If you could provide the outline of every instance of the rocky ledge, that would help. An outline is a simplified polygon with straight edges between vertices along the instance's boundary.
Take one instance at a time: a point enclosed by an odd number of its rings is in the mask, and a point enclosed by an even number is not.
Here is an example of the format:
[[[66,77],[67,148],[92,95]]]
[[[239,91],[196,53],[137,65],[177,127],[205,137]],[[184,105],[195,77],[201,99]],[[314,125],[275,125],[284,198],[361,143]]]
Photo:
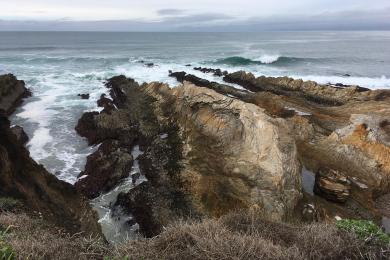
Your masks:
[[[45,219],[56,224],[71,233],[83,232],[89,235],[100,235],[101,233],[95,214],[90,207],[88,203],[75,189],[72,185],[59,180],[53,175],[46,171],[43,166],[39,165],[29,156],[29,152],[24,146],[28,138],[21,127],[10,128],[10,123],[6,115],[10,113],[21,101],[22,97],[28,96],[28,92],[24,86],[23,81],[19,81],[12,75],[0,76],[0,106],[3,110],[3,114],[0,117],[0,196],[12,197],[20,200],[24,202],[26,209],[30,214],[39,214]]]
[[[11,74],[5,75],[0,75],[0,113],[7,115],[10,115],[21,102],[23,98],[30,96],[31,92],[25,87],[25,81],[17,80],[15,76]]]

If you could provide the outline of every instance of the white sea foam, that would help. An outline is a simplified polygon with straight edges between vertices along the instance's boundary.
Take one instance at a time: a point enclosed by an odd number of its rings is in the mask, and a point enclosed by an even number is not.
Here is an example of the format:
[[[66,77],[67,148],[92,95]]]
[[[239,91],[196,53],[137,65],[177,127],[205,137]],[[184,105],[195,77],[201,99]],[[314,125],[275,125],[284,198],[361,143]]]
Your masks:
[[[30,140],[28,144],[29,149],[31,154],[35,159],[39,160],[41,159],[49,156],[49,153],[45,146],[53,141],[53,137],[50,134],[50,129],[45,127],[40,127],[35,131],[33,136]]]
[[[258,61],[259,61],[264,64],[271,64],[279,60],[280,56],[281,55],[272,55],[268,54],[264,54],[259,57],[259,58],[253,60]]]
[[[312,80],[318,82],[316,83],[325,84],[329,83],[334,84],[341,83],[347,85],[357,85],[362,87],[366,87],[372,89],[386,89],[390,88],[390,78],[388,78],[384,76],[376,78],[364,77],[352,77],[330,76],[326,76],[314,75],[302,76],[294,75],[291,77],[299,79],[300,78],[304,80]]]

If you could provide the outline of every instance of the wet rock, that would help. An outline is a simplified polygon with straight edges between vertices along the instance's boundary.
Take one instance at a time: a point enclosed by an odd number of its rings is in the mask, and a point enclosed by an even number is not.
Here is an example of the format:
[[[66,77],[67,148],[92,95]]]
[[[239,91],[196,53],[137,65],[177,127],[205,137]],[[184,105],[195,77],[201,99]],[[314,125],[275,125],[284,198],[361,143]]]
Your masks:
[[[11,74],[5,75],[0,75],[0,112],[7,116],[11,114],[15,109],[22,101],[22,99],[31,95],[31,93],[25,86],[25,81],[17,80],[15,76]]]
[[[108,98],[107,98],[105,94],[102,94],[97,102],[97,105],[104,108],[103,112],[109,113],[114,110],[116,109],[116,108],[112,100]]]
[[[82,99],[89,99],[90,98],[90,94],[78,94],[78,96]]]
[[[13,126],[11,129],[11,131],[16,137],[17,142],[23,145],[25,145],[29,140],[29,138],[22,127],[18,126]]]
[[[88,139],[89,144],[96,144],[108,139],[115,139],[119,140],[124,143],[131,145],[137,137],[133,126],[131,125],[129,115],[126,111],[122,110],[115,110],[110,113],[100,112],[87,112],[80,118],[76,127],[78,134]]]
[[[125,213],[133,215],[140,228],[140,232],[146,237],[152,237],[161,233],[164,223],[169,223],[171,215],[169,208],[169,206],[159,192],[148,182],[143,182],[128,193],[119,193],[115,207],[121,207]]]
[[[145,66],[150,68],[155,66],[155,64],[153,63],[146,63]]]
[[[314,189],[314,193],[331,201],[343,203],[349,198],[351,190],[351,185],[350,181],[346,178],[345,174],[340,172],[336,170],[328,169],[320,169],[316,175],[316,179]]]
[[[200,71],[204,73],[213,73],[213,75],[221,77],[226,75],[229,73],[226,71],[222,71],[221,69],[205,68],[199,67],[195,67],[194,70],[196,70]]]
[[[75,183],[75,187],[83,194],[90,199],[96,198],[101,193],[109,191],[117,185],[120,181],[129,176],[129,173],[133,164],[133,159],[131,155],[131,150],[121,147],[118,141],[114,140],[107,140],[102,143],[97,152],[94,153],[88,156],[86,165],[84,171],[80,173],[79,177],[86,176]]]
[[[138,172],[135,173],[131,175],[133,185],[135,185],[137,181],[140,177],[140,173]]]

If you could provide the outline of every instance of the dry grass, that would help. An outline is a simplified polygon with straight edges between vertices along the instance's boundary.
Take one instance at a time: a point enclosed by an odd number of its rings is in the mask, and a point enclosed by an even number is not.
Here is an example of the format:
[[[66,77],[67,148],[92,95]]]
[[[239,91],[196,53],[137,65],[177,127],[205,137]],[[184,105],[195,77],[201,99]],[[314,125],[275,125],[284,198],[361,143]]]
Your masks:
[[[159,236],[152,239],[132,242],[117,248],[117,255],[125,255],[132,259],[243,259],[292,259],[320,259],[387,259],[390,255],[388,249],[375,244],[370,245],[358,239],[354,235],[338,230],[334,225],[317,224],[301,226],[291,226],[286,224],[266,222],[252,214],[242,213],[240,214],[231,214],[218,220],[205,220],[199,223],[187,223],[181,222],[169,227]]]
[[[47,225],[40,219],[33,219],[24,214],[2,213],[0,216],[0,228],[5,229],[9,227],[9,231],[4,236],[5,242],[12,247],[17,256],[17,259],[21,259],[25,260],[29,259],[33,260],[38,259],[56,259],[63,260],[86,259],[101,259],[107,254],[108,249],[101,239],[89,238],[84,238],[81,234],[69,235],[56,228]]]
[[[196,259],[238,259],[271,259],[275,260],[328,259],[390,259],[389,248],[375,244],[369,244],[358,239],[353,235],[339,230],[333,225],[318,224],[299,226],[277,223],[272,223],[264,221],[252,213],[236,213],[217,219],[210,219],[199,222],[179,222],[169,227],[160,235],[154,238],[128,242],[115,248],[109,246],[98,239],[87,239],[79,235],[70,236],[44,224],[41,220],[32,219],[25,215],[8,213],[0,215],[0,227],[11,226],[11,232],[6,235],[6,242],[13,248],[19,259],[99,259],[112,260],[135,259]]]

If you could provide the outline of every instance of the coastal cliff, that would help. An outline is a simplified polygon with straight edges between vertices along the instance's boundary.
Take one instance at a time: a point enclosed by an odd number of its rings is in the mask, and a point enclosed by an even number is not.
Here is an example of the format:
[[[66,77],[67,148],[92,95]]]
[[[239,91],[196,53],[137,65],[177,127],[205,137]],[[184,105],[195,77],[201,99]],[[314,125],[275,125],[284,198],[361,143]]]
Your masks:
[[[59,180],[53,175],[45,170],[43,166],[38,164],[29,156],[29,152],[24,146],[27,137],[20,127],[11,127],[7,117],[29,92],[24,86],[24,81],[18,81],[13,75],[0,76],[0,106],[3,110],[3,114],[0,117],[0,196],[5,197],[10,197],[22,201],[26,210],[30,214],[41,215],[46,220],[66,229],[69,233],[85,232],[85,234],[98,235],[101,233],[95,214],[90,207],[87,201],[76,191],[72,185]]]
[[[28,138],[21,127],[11,127],[5,111],[12,111],[16,105],[8,101],[0,121],[0,196],[15,198],[23,202],[26,215],[10,213],[0,214],[0,228],[4,225],[15,226],[15,237],[10,236],[10,243],[20,256],[50,256],[60,259],[73,259],[63,247],[72,246],[72,254],[82,259],[101,259],[105,257],[127,257],[131,259],[189,258],[204,259],[206,249],[218,259],[228,252],[231,258],[255,259],[261,255],[265,259],[315,259],[326,254],[331,259],[388,258],[388,237],[378,229],[377,237],[363,240],[352,233],[332,224],[341,218],[352,218],[376,221],[390,215],[387,199],[390,193],[389,143],[390,94],[385,90],[372,91],[355,86],[338,87],[302,82],[295,83],[285,78],[271,78],[255,80],[244,72],[232,73],[216,71],[216,75],[225,77],[226,84],[209,81],[184,72],[171,72],[170,76],[177,78],[182,84],[174,88],[158,82],[139,84],[133,79],[122,76],[113,77],[106,82],[110,97],[103,94],[97,102],[103,109],[99,112],[85,112],[77,123],[76,131],[92,145],[99,145],[96,151],[88,156],[86,165],[74,186],[61,181],[31,159],[25,145]],[[114,247],[101,240],[87,240],[84,235],[99,235],[101,231],[97,219],[86,198],[94,199],[113,190],[130,177],[133,181],[133,187],[119,194],[109,206],[112,214],[117,212],[135,218],[127,224],[129,228],[137,224],[142,235],[149,239],[128,241]],[[7,75],[7,91],[2,91],[7,99],[19,103],[27,90],[12,76]],[[57,244],[31,252],[20,241],[29,242],[37,232],[42,232]],[[40,214],[48,222],[71,233],[83,232],[68,238],[36,222]],[[24,88],[18,95],[10,95],[13,86]],[[131,155],[136,146],[143,152],[137,159]],[[136,161],[141,173],[129,175]],[[232,82],[240,85],[242,89],[231,86]],[[307,185],[308,173],[313,181]],[[76,239],[78,245],[72,245],[71,239]],[[25,227],[20,227],[21,220],[27,223]],[[137,182],[143,175],[147,181]],[[199,69],[207,74],[214,71]],[[291,84],[305,86],[291,88]],[[27,237],[20,236],[24,232],[28,233]],[[46,238],[39,238],[43,245]]]

